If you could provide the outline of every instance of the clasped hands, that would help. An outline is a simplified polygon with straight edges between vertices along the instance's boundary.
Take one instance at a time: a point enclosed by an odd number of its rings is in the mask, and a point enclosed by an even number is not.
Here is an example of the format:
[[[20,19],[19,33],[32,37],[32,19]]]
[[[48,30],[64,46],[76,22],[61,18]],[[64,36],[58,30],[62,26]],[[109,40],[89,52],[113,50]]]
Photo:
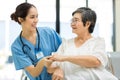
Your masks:
[[[56,67],[57,66],[53,66],[52,63],[56,61],[61,62],[64,60],[64,56],[60,55],[56,53],[50,56],[45,57],[44,60],[44,64],[46,68],[49,68],[52,64],[52,67]]]
[[[51,62],[57,61],[62,62],[64,57],[65,56],[60,55],[56,53],[50,56],[45,57],[45,66],[48,67],[53,63]]]

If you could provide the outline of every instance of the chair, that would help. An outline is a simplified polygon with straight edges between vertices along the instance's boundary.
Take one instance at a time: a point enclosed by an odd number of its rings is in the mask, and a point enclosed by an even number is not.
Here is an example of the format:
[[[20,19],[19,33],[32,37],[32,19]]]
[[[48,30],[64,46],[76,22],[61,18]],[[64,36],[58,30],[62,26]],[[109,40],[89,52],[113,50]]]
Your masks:
[[[22,72],[21,79],[19,80],[30,80],[27,76],[25,72],[24,73],[24,69]]]
[[[108,65],[107,69],[120,80],[120,52],[108,52]]]
[[[13,63],[13,59],[11,55],[9,56],[8,57],[8,58],[6,62],[7,63]]]

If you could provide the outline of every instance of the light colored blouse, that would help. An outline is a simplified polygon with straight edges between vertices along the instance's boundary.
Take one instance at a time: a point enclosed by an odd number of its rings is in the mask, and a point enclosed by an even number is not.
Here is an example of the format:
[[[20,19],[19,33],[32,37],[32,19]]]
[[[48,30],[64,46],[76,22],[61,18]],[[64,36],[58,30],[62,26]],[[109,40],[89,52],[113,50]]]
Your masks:
[[[105,67],[107,63],[108,59],[107,60],[107,56],[105,52],[105,42],[103,38],[98,37],[96,38],[91,38],[88,40],[82,45],[80,47],[76,47],[74,42],[74,38],[67,40],[63,40],[63,41],[58,50],[57,53],[63,55],[74,55],[72,56],[77,55],[91,55],[96,57],[100,60],[102,65],[100,67],[94,68],[88,68],[77,65],[66,61],[67,62],[56,62],[52,64],[56,65],[54,64],[59,65],[61,65],[59,66],[63,69],[65,78],[63,79],[66,80],[118,80],[118,79],[105,69]]]

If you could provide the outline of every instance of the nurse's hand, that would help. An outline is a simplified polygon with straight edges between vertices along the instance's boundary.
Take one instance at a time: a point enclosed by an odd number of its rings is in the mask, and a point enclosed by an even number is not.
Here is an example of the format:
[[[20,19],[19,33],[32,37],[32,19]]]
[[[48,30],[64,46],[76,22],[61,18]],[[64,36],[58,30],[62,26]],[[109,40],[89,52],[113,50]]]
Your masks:
[[[53,74],[52,76],[52,80],[63,80],[64,74],[63,70],[59,67],[57,68],[56,69]]]
[[[50,56],[44,58],[44,63],[45,67],[49,68],[51,65],[53,61],[50,59],[49,58]]]

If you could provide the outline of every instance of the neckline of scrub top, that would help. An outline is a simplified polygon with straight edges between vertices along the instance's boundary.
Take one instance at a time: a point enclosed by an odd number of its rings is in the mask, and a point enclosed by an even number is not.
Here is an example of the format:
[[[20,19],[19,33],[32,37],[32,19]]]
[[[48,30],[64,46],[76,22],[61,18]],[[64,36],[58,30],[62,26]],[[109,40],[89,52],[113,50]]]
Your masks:
[[[29,47],[30,47],[31,50],[35,50],[33,49],[38,48],[38,37],[36,37],[36,44],[34,45],[29,41],[23,37],[21,35],[22,42],[23,40],[23,46],[25,44]]]

